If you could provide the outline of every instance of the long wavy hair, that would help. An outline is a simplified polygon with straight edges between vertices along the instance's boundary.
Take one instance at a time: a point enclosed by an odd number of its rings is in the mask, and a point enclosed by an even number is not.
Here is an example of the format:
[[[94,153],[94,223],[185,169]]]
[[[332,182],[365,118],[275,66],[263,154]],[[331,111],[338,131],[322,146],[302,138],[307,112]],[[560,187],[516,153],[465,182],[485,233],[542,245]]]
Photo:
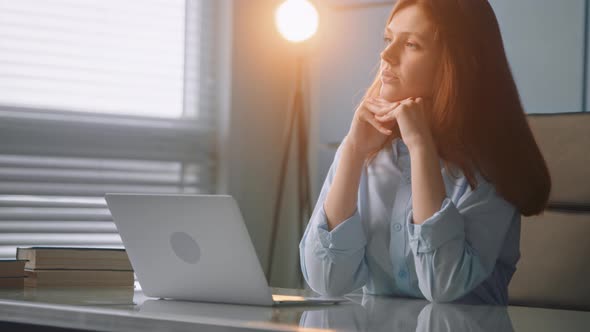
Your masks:
[[[545,161],[536,143],[527,121],[505,52],[498,23],[492,8],[487,0],[397,0],[387,22],[387,27],[398,10],[411,5],[419,5],[435,26],[435,38],[440,43],[441,51],[436,75],[429,119],[438,153],[445,163],[445,169],[454,176],[452,170],[458,168],[463,172],[472,189],[477,187],[476,172],[480,173],[486,180],[495,186],[497,192],[506,200],[511,203],[525,216],[540,214],[547,206],[551,185],[551,178]],[[365,97],[378,95],[381,87],[380,72],[366,92]],[[398,126],[382,148],[388,147],[395,138],[401,137]]]

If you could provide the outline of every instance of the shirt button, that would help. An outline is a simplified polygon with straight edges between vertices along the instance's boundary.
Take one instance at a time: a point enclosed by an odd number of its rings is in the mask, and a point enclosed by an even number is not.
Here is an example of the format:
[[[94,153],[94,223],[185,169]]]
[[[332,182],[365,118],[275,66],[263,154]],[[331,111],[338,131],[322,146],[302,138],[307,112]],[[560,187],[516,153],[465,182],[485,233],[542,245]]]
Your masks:
[[[407,274],[408,273],[404,270],[401,270],[398,274],[399,277],[403,279],[404,278],[406,278]]]
[[[399,232],[402,228],[401,224],[397,223],[395,223],[394,226],[394,230],[397,232]]]

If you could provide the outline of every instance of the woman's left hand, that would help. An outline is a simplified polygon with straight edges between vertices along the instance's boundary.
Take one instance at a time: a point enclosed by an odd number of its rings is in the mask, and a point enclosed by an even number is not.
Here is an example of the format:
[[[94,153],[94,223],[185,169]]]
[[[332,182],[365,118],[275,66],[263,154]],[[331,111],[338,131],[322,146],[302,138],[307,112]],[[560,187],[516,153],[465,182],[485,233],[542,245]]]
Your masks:
[[[382,98],[377,97],[366,100],[367,109],[375,116],[375,119],[389,128],[393,128],[397,122],[402,138],[409,150],[426,146],[431,147],[433,143],[433,139],[428,118],[426,113],[431,104],[420,97],[416,98],[410,98],[396,102],[390,102]]]

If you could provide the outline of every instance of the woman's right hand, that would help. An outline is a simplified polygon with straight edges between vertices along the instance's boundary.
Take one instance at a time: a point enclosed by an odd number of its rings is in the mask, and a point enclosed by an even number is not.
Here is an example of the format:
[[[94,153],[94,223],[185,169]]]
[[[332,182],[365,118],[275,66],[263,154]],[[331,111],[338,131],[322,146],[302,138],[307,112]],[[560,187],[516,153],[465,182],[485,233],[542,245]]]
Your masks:
[[[348,133],[346,139],[346,144],[356,152],[356,153],[364,158],[368,157],[372,153],[378,151],[383,145],[392,132],[391,128],[393,128],[395,124],[395,120],[388,123],[379,122],[375,119],[375,115],[367,109],[367,104],[374,102],[369,98],[365,98],[356,110]]]

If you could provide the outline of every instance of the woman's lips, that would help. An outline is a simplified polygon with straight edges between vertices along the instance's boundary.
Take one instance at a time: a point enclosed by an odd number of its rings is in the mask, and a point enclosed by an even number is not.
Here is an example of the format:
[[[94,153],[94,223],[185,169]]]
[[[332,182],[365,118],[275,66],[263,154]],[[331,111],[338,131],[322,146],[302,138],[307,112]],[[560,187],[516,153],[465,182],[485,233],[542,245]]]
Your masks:
[[[383,70],[382,73],[381,78],[384,83],[389,83],[398,80],[398,77],[394,75],[391,71]]]

